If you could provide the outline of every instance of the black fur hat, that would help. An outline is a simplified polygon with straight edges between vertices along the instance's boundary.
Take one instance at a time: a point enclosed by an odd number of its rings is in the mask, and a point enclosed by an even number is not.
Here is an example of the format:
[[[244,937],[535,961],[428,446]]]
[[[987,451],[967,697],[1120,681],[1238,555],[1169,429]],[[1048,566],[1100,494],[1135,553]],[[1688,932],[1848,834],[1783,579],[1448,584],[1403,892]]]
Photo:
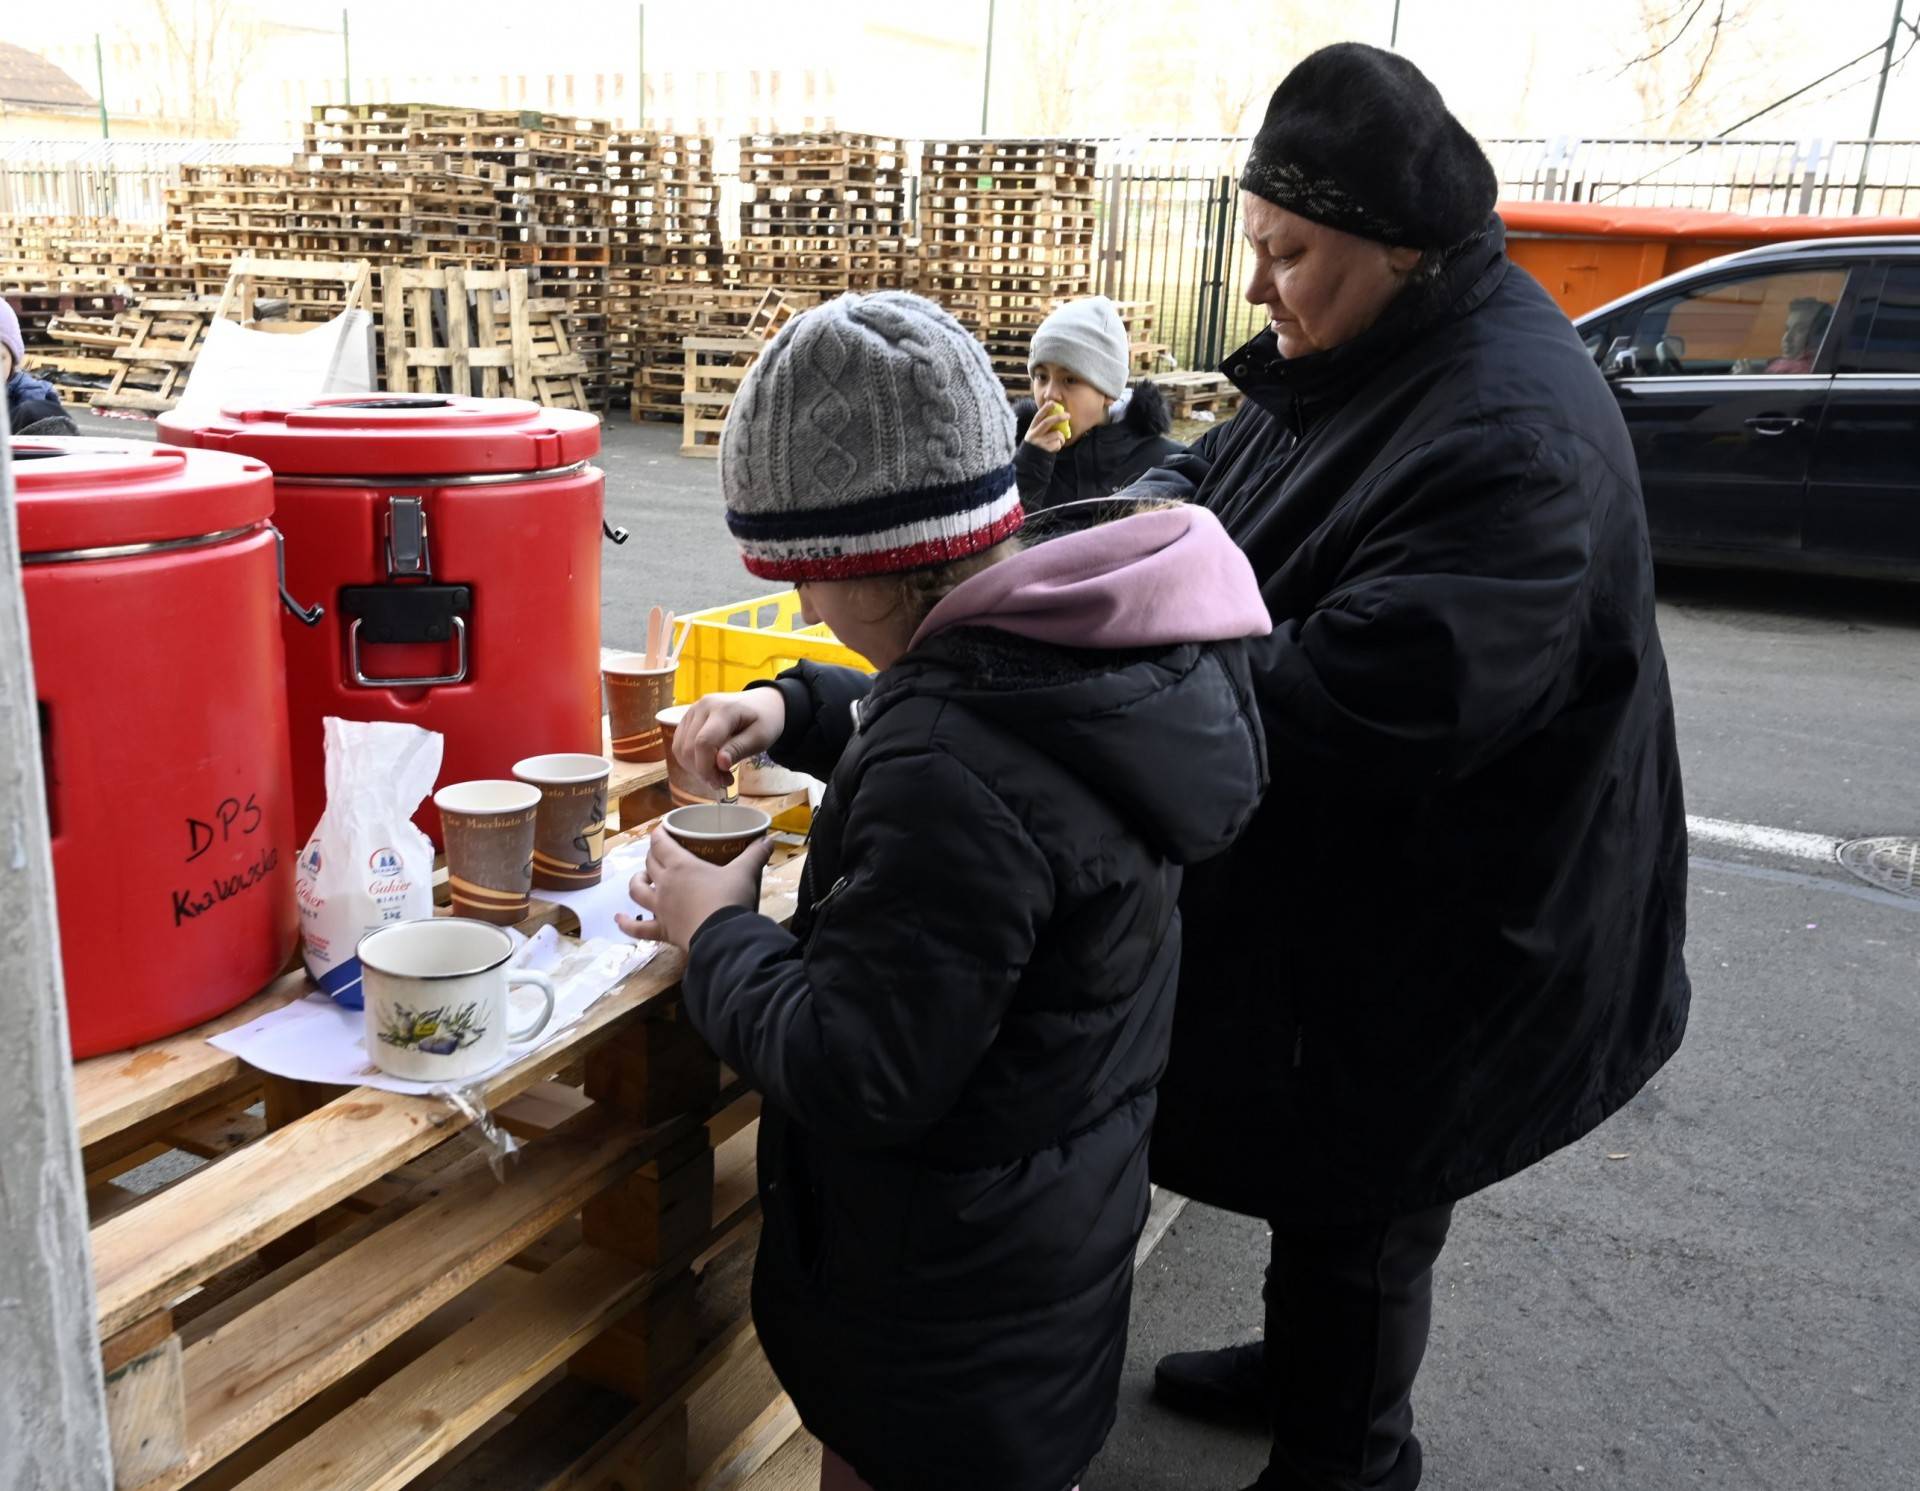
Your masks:
[[[1480,230],[1495,206],[1498,180],[1482,149],[1448,109],[1436,88],[1409,60],[1358,42],[1323,47],[1299,63],[1274,92],[1241,178],[1240,187],[1308,220],[1383,243],[1431,250],[1452,246]]]

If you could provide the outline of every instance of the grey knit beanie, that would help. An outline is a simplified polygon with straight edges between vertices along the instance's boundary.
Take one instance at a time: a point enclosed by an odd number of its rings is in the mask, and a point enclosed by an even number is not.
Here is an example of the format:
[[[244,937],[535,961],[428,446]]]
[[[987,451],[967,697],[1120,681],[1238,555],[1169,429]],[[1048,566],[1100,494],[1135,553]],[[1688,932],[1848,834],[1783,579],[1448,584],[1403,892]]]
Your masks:
[[[750,573],[787,581],[843,580],[930,567],[969,556],[1012,536],[1023,522],[1013,465],[1015,418],[984,349],[941,307],[914,294],[891,292],[846,295],[794,317],[742,380],[721,438],[720,479],[729,524]]]
[[[1053,311],[1034,333],[1029,352],[1029,369],[1043,362],[1067,369],[1089,383],[1112,400],[1126,391],[1130,365],[1130,342],[1114,302],[1104,295],[1071,300]]]

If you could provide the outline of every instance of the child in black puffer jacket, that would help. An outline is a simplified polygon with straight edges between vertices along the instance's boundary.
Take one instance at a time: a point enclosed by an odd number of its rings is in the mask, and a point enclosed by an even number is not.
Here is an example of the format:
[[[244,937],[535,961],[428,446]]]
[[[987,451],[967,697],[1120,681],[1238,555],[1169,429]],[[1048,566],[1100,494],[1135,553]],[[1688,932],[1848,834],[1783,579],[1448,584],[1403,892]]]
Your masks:
[[[1016,404],[1016,470],[1022,503],[1031,512],[1069,502],[1112,495],[1187,447],[1170,437],[1171,419],[1160,389],[1148,382],[1129,389],[1130,341],[1113,302],[1102,295],[1068,302],[1054,311],[1035,333],[1028,353],[1034,396]]]
[[[764,1221],[752,1297],[758,1337],[805,1423],[826,1446],[822,1486],[846,1491],[1069,1491],[1099,1449],[1115,1417],[1137,1239],[1147,1211],[1147,1143],[1174,1009],[1183,871],[1232,843],[1264,788],[1264,752],[1240,639],[1271,630],[1245,560],[1205,509],[1116,503],[1117,520],[1074,529],[1065,510],[1026,530],[1013,472],[1013,418],[983,348],[931,302],[899,292],[844,296],[792,320],[743,380],[724,434],[720,472],[729,525],[754,575],[797,584],[803,607],[881,672],[802,664],[769,686],[701,699],[675,734],[676,759],[716,786],[735,762],[758,753],[830,781],[815,819],[792,928],[756,913],[764,847],[711,867],[658,833],[631,894],[656,920],[623,927],[686,947],[685,1012],[721,1058],[763,1093],[758,1166]]]

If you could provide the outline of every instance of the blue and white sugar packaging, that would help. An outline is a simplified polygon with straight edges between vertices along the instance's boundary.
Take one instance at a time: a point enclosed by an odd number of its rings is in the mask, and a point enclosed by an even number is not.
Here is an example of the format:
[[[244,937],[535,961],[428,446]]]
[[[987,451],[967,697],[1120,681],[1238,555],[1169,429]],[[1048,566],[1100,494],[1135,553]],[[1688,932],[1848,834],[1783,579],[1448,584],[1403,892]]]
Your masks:
[[[410,820],[432,788],[441,768],[443,741],[441,734],[402,723],[352,721],[329,717],[324,721],[327,799],[323,817],[298,858],[296,882],[305,965],[320,989],[346,1008],[362,1009],[361,974],[356,948],[363,935],[388,924],[431,917],[434,852],[431,841]]]

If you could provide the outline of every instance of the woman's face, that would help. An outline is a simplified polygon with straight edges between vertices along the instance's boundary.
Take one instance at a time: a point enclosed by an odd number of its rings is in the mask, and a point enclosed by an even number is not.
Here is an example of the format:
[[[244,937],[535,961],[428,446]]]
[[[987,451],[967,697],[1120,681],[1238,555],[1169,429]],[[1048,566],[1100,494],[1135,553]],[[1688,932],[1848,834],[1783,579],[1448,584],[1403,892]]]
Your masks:
[[[1389,246],[1309,221],[1249,192],[1241,192],[1243,230],[1256,256],[1245,298],[1266,310],[1283,357],[1294,358],[1332,349],[1354,339],[1372,327],[1402,288],[1421,258],[1418,250]]]
[[[1031,372],[1033,396],[1038,409],[1043,411],[1050,402],[1065,406],[1072,432],[1066,444],[1073,444],[1094,428],[1104,423],[1110,399],[1078,375],[1059,365],[1042,362],[1034,365]]]

